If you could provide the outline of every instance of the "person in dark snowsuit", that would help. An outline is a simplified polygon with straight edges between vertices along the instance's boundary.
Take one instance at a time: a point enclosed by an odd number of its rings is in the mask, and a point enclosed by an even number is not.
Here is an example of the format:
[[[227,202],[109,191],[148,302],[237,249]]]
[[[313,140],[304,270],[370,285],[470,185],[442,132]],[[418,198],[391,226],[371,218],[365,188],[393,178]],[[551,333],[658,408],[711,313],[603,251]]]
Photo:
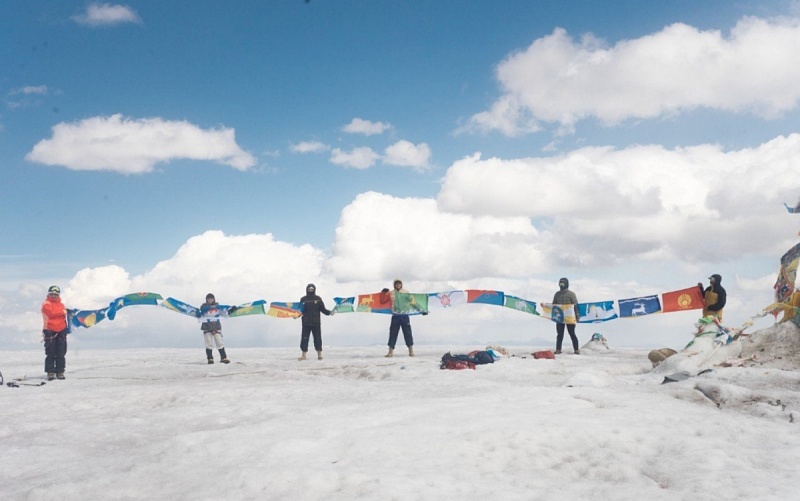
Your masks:
[[[326,308],[322,299],[316,295],[316,288],[314,284],[308,284],[306,288],[306,295],[299,300],[303,305],[301,337],[301,343],[300,345],[302,353],[298,360],[306,360],[310,335],[313,335],[313,343],[318,356],[318,360],[323,360],[322,349],[321,320],[321,313],[329,316],[335,313]]]
[[[723,310],[726,304],[727,298],[726,290],[721,286],[721,275],[717,274],[713,274],[709,278],[710,285],[704,289],[702,283],[698,283],[699,289],[705,300],[705,306],[702,313],[703,317],[710,316],[714,316],[722,322]]]
[[[559,290],[555,294],[553,300],[553,305],[574,305],[575,322],[579,321],[578,314],[578,301],[575,293],[569,289],[569,280],[564,277],[559,280]],[[562,322],[556,324],[557,337],[556,342],[556,349],[555,354],[560,354],[561,352],[564,335],[565,326],[570,336],[575,354],[580,354],[578,339],[575,332],[575,323],[570,323],[566,324]]]

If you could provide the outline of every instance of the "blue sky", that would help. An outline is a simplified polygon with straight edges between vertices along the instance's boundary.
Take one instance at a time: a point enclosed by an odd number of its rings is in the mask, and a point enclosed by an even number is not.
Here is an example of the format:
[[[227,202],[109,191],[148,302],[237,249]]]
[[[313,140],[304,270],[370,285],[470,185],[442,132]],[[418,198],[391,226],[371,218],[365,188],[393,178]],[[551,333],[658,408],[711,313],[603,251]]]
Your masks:
[[[38,306],[51,282],[61,284],[69,307],[100,307],[127,291],[149,290],[198,304],[210,289],[226,302],[296,299],[312,281],[325,299],[375,290],[399,276],[411,290],[430,292],[458,288],[494,288],[536,301],[550,301],[559,276],[569,276],[581,302],[617,299],[681,289],[721,272],[731,295],[729,322],[737,325],[769,303],[780,254],[796,242],[799,223],[781,208],[800,196],[798,77],[800,7],[797,2],[515,2],[364,2],[313,0],[232,4],[214,1],[95,3],[16,1],[0,3],[0,152],[1,166],[0,319],[13,328],[2,344],[27,347],[37,340]],[[419,341],[486,340],[488,326],[505,340],[550,339],[551,325],[477,307],[458,317],[419,320]],[[693,312],[582,328],[603,331],[627,344],[676,344],[692,326]],[[72,337],[88,346],[125,346],[131,332],[196,329],[184,320],[138,312]],[[258,323],[229,323],[230,337],[253,344],[295,344],[297,325],[261,318]],[[385,318],[328,320],[329,342],[383,343]],[[142,338],[141,344],[190,345],[197,340],[187,333]],[[638,337],[643,325],[653,338]]]

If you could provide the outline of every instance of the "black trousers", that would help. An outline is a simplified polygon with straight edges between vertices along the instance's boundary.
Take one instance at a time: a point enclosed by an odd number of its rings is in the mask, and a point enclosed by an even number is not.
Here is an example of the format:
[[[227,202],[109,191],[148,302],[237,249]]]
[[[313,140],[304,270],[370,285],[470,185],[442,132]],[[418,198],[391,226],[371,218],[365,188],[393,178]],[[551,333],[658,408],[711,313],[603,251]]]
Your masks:
[[[322,351],[322,346],[321,325],[303,325],[301,332],[301,342],[300,346],[302,352],[308,352],[309,338],[313,333],[313,342],[316,351]]]
[[[67,352],[67,329],[59,332],[44,330],[44,343],[46,356],[45,363],[45,372],[50,373],[63,373],[65,370],[65,356]]]
[[[565,324],[571,340],[574,350],[579,350],[577,337],[575,333],[575,324],[571,324],[557,323],[556,326],[557,335],[556,344],[556,350],[561,350],[564,336]]]

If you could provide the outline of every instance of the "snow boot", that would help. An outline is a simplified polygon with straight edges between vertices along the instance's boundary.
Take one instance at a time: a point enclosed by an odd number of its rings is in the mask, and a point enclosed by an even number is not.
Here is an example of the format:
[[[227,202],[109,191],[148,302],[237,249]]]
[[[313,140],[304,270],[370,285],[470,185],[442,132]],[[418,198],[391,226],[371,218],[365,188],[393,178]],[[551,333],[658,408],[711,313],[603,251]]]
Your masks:
[[[60,380],[65,380],[65,376],[63,372],[56,374],[56,378]]]
[[[228,358],[227,357],[226,352],[224,348],[220,348],[219,351],[221,359],[221,363],[225,364],[229,364],[230,362]]]
[[[318,351],[317,352],[318,356],[318,360],[323,360],[323,358],[322,351],[320,350]]]
[[[389,358],[393,357],[394,349],[392,348],[390,348],[385,356],[385,358]]]
[[[415,355],[413,348],[413,346],[409,346],[408,349],[409,355],[410,357],[414,357]]]
[[[206,352],[208,364],[214,364],[213,353],[211,349],[206,349]]]
[[[575,349],[574,352],[575,355],[579,355],[580,354],[580,350],[579,349]]]
[[[307,359],[307,352],[303,351],[301,355],[298,359],[298,361],[302,361]]]
[[[562,350],[558,349],[556,350],[555,350],[554,354],[562,354]]]
[[[48,381],[52,381],[56,378],[55,373],[51,372],[48,372],[47,375],[47,379]]]

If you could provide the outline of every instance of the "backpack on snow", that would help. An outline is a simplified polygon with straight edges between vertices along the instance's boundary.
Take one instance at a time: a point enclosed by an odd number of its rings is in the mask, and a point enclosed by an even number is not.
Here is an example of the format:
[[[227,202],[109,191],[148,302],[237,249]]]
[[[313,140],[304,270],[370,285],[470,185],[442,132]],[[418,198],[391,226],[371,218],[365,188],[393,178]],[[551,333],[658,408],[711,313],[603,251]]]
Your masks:
[[[453,355],[449,352],[442,356],[440,367],[443,371],[445,369],[454,370],[475,369],[476,367],[474,362],[466,355]]]

